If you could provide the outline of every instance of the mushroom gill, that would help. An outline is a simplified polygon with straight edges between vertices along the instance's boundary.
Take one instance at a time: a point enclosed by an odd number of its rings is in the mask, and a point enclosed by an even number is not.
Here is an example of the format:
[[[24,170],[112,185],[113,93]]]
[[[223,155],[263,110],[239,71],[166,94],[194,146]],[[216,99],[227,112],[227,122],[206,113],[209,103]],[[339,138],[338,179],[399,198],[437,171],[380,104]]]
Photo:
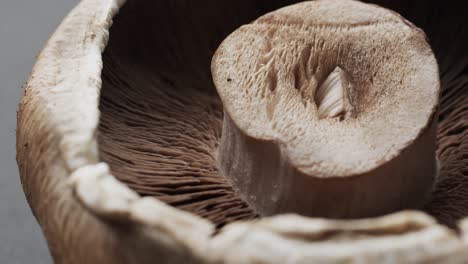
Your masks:
[[[223,112],[221,103],[211,80],[210,65],[211,57],[222,40],[235,29],[270,11],[298,1],[220,1],[208,0],[196,3],[192,1],[152,1],[134,0],[128,2],[116,17],[110,32],[109,43],[103,55],[102,90],[100,101],[101,120],[99,130],[99,147],[102,160],[109,164],[114,175],[141,195],[155,197],[171,205],[206,218],[219,225],[238,220],[247,220],[257,217],[256,213],[233,189],[217,166],[217,151],[222,129]],[[463,8],[440,2],[420,4],[401,1],[376,1],[377,4],[394,10],[425,31],[439,61],[442,87],[438,139],[438,150],[441,166],[441,173],[431,201],[425,206],[425,210],[446,224],[453,225],[456,220],[468,215],[467,163],[467,118],[468,92],[467,53],[464,48],[468,38],[460,17]]]

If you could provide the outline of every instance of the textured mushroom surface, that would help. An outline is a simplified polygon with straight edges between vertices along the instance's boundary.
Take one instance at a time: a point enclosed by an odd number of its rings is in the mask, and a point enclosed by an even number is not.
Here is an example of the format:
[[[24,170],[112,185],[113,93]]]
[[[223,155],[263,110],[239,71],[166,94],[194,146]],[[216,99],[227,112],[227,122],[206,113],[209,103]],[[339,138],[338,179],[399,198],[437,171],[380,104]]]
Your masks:
[[[219,142],[222,132],[222,107],[210,78],[210,60],[221,41],[237,28],[277,8],[292,4],[297,1],[214,1],[83,0],[64,20],[42,51],[27,83],[18,113],[17,158],[24,190],[33,212],[42,228],[56,263],[240,263],[335,263],[339,262],[372,263],[383,260],[401,263],[465,263],[468,245],[466,219],[458,226],[460,234],[436,223],[434,219],[421,212],[403,212],[379,218],[343,221],[286,215],[247,221],[232,221],[255,218],[256,214],[233,190],[217,167]],[[458,3],[403,1],[374,1],[398,12],[425,31],[439,63],[442,88],[437,140],[441,174],[431,200],[426,204],[425,211],[447,224],[453,225],[468,215],[467,146],[468,54],[466,48],[468,37],[463,19],[466,8]],[[226,223],[225,227],[216,231],[216,227]]]
[[[235,29],[239,22],[233,19],[249,20],[260,14],[264,9],[256,7],[256,3],[231,1],[225,2],[212,0],[198,5],[191,1],[131,1],[122,9],[111,30],[111,40],[103,56],[104,66],[102,77],[103,84],[100,108],[102,114],[99,132],[99,140],[102,160],[110,164],[112,170],[118,178],[142,195],[155,197],[174,206],[190,211],[220,224],[235,220],[250,219],[257,215],[235,192],[217,168],[216,155],[223,116],[221,103],[212,84],[209,67],[212,54],[226,34]],[[154,10],[170,10],[163,15],[153,16]],[[133,27],[134,22],[148,27]],[[228,13],[232,20],[224,20]]]
[[[294,2],[290,1],[227,2],[207,1],[196,5],[188,1],[173,3],[162,1],[152,2],[135,0],[127,3],[116,18],[111,30],[110,41],[104,55],[103,86],[100,108],[102,113],[99,137],[101,158],[108,163],[116,176],[142,195],[156,197],[170,204],[210,219],[221,225],[235,219],[251,219],[257,215],[234,191],[217,166],[217,149],[221,135],[223,114],[222,106],[213,86],[209,70],[212,55],[222,40],[238,27],[255,19],[266,12]],[[377,3],[399,12],[406,18],[425,31],[439,61],[442,86],[437,153],[440,159],[441,174],[432,199],[426,206],[426,210],[450,225],[468,212],[463,206],[463,179],[467,161],[463,154],[463,146],[466,135],[466,118],[461,111],[466,103],[466,53],[462,44],[467,38],[463,31],[463,23],[449,13],[460,13],[458,5],[436,2],[426,9],[431,15],[440,17],[447,24],[441,25],[429,21],[416,3],[408,4],[403,1],[381,1]],[[155,10],[172,10],[154,18],[152,14]],[[448,130],[455,134],[446,137]],[[134,27],[136,23],[146,27]],[[441,10],[436,15],[434,10]]]
[[[322,217],[360,217],[373,216],[422,205],[431,191],[437,171],[435,148],[436,108],[438,104],[439,82],[437,65],[433,54],[421,31],[390,10],[353,1],[330,1],[305,2],[272,12],[237,30],[222,43],[214,56],[212,67],[214,82],[225,107],[225,117],[219,154],[220,166],[240,192],[262,215],[289,212]]]

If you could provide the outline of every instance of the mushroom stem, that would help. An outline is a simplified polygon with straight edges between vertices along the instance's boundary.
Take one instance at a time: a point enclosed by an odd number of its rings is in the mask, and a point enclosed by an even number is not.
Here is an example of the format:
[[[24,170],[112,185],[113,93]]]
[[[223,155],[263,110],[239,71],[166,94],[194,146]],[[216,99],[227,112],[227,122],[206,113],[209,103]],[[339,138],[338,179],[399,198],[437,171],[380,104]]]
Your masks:
[[[421,31],[391,11],[352,1],[330,1],[323,5],[321,1],[305,2],[272,12],[241,28],[229,36],[218,49],[212,63],[213,79],[224,105],[225,113],[219,156],[220,167],[243,198],[261,215],[292,212],[310,216],[341,218],[355,218],[376,216],[404,209],[421,207],[427,200],[437,174],[435,136],[439,85],[437,65],[433,54]],[[272,84],[275,89],[264,89]],[[245,69],[260,69],[251,72]]]
[[[270,141],[252,138],[235,124],[229,114],[225,113],[223,128],[223,134],[220,144],[219,157],[220,167],[222,171],[228,178],[239,193],[257,213],[264,216],[291,212],[309,216],[339,218],[356,218],[377,216],[407,208],[420,208],[428,200],[437,172],[437,164],[435,156],[435,140],[436,124],[433,120],[431,127],[425,131],[415,143],[403,150],[400,155],[371,171],[350,177],[340,176],[329,178],[323,178],[308,174],[292,163],[278,143]]]

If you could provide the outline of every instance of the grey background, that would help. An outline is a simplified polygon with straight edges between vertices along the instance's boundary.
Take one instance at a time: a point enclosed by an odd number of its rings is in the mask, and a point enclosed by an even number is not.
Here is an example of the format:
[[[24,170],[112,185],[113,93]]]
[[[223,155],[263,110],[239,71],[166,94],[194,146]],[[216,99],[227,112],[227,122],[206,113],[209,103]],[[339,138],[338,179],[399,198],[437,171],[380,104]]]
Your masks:
[[[27,79],[38,53],[63,18],[79,1],[75,0],[0,0],[0,264],[19,264],[28,263],[39,264],[52,263],[44,238],[30,210],[23,193],[19,179],[15,156],[15,134],[17,105],[22,94],[22,86]]]

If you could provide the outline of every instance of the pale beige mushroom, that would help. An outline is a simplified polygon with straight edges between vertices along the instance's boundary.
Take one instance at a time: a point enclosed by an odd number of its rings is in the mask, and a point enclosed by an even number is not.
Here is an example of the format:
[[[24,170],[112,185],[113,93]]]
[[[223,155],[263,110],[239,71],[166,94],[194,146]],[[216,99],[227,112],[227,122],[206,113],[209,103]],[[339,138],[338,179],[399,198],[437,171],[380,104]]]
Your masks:
[[[462,236],[436,222],[433,218],[421,212],[404,211],[392,215],[364,220],[338,220],[307,218],[294,215],[282,215],[251,221],[239,221],[255,218],[256,214],[235,192],[218,170],[218,146],[221,133],[222,108],[209,76],[210,61],[215,49],[229,33],[269,11],[295,1],[164,1],[131,0],[127,2],[115,0],[83,0],[66,18],[51,38],[39,56],[25,90],[18,114],[17,157],[24,190],[33,211],[45,235],[56,263],[372,263],[385,261],[389,263],[463,263],[466,258],[465,224],[461,224]],[[452,142],[465,143],[465,132],[460,127],[466,119],[457,119],[465,110],[461,108],[466,100],[466,76],[459,77],[461,61],[454,70],[448,71],[450,63],[442,63],[442,70],[450,72],[442,79],[449,88],[442,95],[441,115],[444,129],[439,133],[442,189],[438,187],[426,211],[448,223],[465,216],[467,209],[457,203],[464,188],[451,188],[451,173],[463,168],[450,164],[467,161],[462,148]],[[435,54],[455,52],[463,45]],[[460,95],[462,99],[453,99],[453,94]],[[444,204],[456,205],[452,209]]]
[[[408,208],[419,208],[425,203],[434,183],[437,172],[435,143],[439,82],[437,63],[423,32],[390,10],[351,1],[327,1],[305,2],[281,9],[266,15],[232,33],[219,47],[213,60],[212,69],[215,85],[223,102],[225,114],[219,157],[221,169],[231,180],[242,196],[262,215],[289,212],[297,212],[311,216],[344,217],[369,217]]]

